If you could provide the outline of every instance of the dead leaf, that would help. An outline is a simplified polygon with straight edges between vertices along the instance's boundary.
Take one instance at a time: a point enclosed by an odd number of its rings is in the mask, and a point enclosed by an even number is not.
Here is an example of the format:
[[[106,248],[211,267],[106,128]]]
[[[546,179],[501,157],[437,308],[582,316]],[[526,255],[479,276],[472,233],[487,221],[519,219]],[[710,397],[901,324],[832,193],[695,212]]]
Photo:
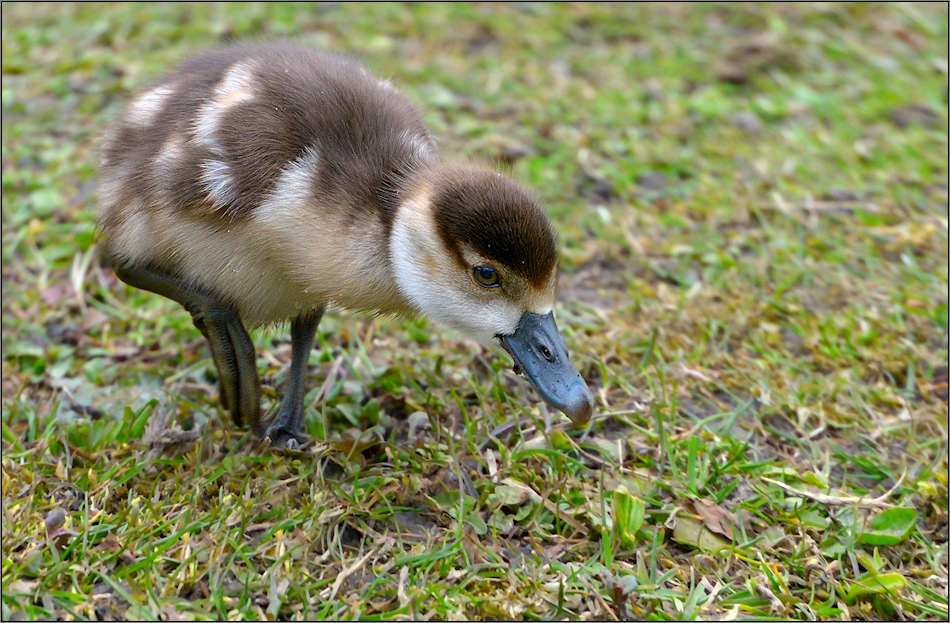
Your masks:
[[[245,529],[245,534],[250,535],[256,532],[264,531],[269,529],[273,526],[273,522],[264,522],[262,523],[257,523],[248,525]]]
[[[5,584],[4,585],[4,595],[32,595],[39,582],[37,581],[16,580]]]
[[[135,563],[137,560],[136,556],[128,550],[126,546],[122,544],[114,534],[110,532],[98,546],[98,549],[105,552],[117,553],[119,561],[127,565]]]
[[[167,603],[162,607],[161,611],[163,615],[163,620],[168,621],[180,621],[189,620],[186,618],[181,616],[178,612],[176,605],[172,603]]]
[[[505,505],[517,505],[529,500],[534,504],[541,503],[541,496],[530,487],[511,478],[506,478],[501,481],[502,484],[496,487],[496,493]]]
[[[702,521],[680,514],[676,516],[672,539],[676,542],[696,548],[706,552],[714,553],[731,547],[731,543],[710,531]]]
[[[708,529],[731,540],[734,536],[732,519],[729,513],[711,501],[704,499],[694,500],[693,504],[696,514],[700,516]]]
[[[755,585],[756,590],[759,595],[766,598],[770,604],[770,612],[774,614],[784,613],[786,609],[783,603],[768,587],[768,580],[763,574]]]
[[[114,534],[110,532],[106,536],[96,547],[101,551],[114,553],[121,551],[123,547]]]
[[[178,446],[193,442],[201,436],[203,429],[196,427],[189,430],[182,429],[180,425],[172,422],[172,413],[170,409],[156,408],[151,415],[146,423],[142,438],[143,443],[148,444],[150,450],[145,460],[153,460],[161,456],[167,450],[176,450]]]
[[[69,544],[70,540],[79,535],[75,532],[62,529],[65,524],[66,513],[62,508],[58,507],[49,512],[44,520],[44,524],[47,534],[47,542],[62,550]]]
[[[109,319],[108,315],[96,308],[92,307],[87,307],[81,322],[81,328],[84,332],[105,322]]]
[[[40,294],[44,302],[51,307],[55,305],[64,297],[71,296],[75,294],[72,284],[68,281],[59,281],[43,289]]]
[[[354,456],[363,452],[368,449],[377,445],[379,440],[369,431],[364,434],[360,434],[357,438],[345,439],[331,442],[331,444],[336,450],[349,456]]]
[[[50,511],[46,516],[44,520],[44,523],[47,534],[50,538],[60,531],[65,523],[66,513],[60,506]]]
[[[619,582],[609,571],[605,570],[601,573],[600,580],[612,591],[613,603],[619,620],[623,621],[634,620],[640,620],[633,618],[627,608],[627,599],[630,593],[637,589],[638,584],[635,576],[631,575],[622,576]]]

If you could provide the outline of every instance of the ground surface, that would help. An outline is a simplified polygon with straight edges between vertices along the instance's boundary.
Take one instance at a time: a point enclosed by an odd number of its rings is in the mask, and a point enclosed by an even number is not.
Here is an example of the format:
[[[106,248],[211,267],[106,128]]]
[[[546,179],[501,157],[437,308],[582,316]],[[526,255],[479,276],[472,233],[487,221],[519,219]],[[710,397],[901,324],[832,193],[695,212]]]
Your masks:
[[[2,618],[405,618],[434,619],[947,618],[947,368],[948,268],[947,9],[945,3],[885,5],[351,5],[29,5],[3,5]],[[456,340],[427,325],[333,313],[325,319],[309,366],[308,429],[316,444],[297,455],[269,453],[221,414],[209,351],[185,312],[169,301],[127,288],[94,258],[94,139],[139,85],[194,51],[225,40],[284,36],[351,53],[403,87],[422,107],[444,153],[493,159],[539,192],[562,237],[563,251],[559,320],[575,360],[598,397],[598,417],[590,431],[576,431],[545,410],[504,354]],[[285,330],[254,335],[270,409],[290,361]]]

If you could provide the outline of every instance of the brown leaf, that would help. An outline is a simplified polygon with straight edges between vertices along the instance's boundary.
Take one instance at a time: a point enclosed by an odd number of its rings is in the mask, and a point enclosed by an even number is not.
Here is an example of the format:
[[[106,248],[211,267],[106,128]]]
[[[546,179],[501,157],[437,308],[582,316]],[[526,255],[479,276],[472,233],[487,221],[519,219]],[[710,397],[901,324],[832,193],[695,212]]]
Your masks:
[[[273,522],[264,522],[262,523],[257,523],[248,525],[245,529],[245,535],[250,535],[256,532],[264,531],[269,529],[273,526]]]
[[[121,551],[123,547],[114,534],[110,532],[106,536],[97,546],[100,551],[113,553]]]
[[[180,615],[175,604],[171,603],[167,603],[162,607],[161,612],[165,621],[183,621],[188,619]]]
[[[121,543],[114,534],[110,532],[98,546],[98,549],[104,552],[118,553],[117,557],[120,562],[127,565],[134,564],[137,560],[136,556]]]
[[[65,549],[73,539],[79,535],[76,532],[67,530],[58,530],[49,536],[49,542],[61,551]]]
[[[84,332],[107,321],[109,316],[95,307],[87,307],[81,322],[81,328]]]
[[[726,537],[732,540],[734,535],[732,519],[729,513],[709,500],[701,499],[694,501],[693,505],[697,514],[702,518],[707,528],[713,532]]]
[[[67,280],[56,282],[42,290],[40,294],[44,302],[49,306],[53,306],[64,297],[76,294],[71,283]]]
[[[47,535],[51,538],[59,532],[65,523],[66,513],[62,508],[58,507],[50,511],[46,516],[44,522]]]

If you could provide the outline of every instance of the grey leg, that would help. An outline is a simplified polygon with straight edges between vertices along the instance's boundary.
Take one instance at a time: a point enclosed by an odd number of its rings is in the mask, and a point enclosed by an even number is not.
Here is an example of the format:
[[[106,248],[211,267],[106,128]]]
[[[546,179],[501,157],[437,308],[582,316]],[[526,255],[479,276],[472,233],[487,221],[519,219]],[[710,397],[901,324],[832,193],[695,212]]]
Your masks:
[[[256,358],[253,345],[235,310],[215,297],[183,282],[177,277],[154,268],[122,265],[116,265],[115,270],[118,277],[127,284],[162,295],[181,304],[192,316],[195,325],[209,341],[214,361],[219,373],[222,403],[239,427],[248,418],[253,425],[259,425],[254,429],[260,434],[260,386],[256,369]]]
[[[325,309],[321,308],[302,314],[291,322],[292,360],[284,397],[272,422],[268,427],[265,435],[274,447],[292,447],[300,442],[303,435],[302,427],[303,415],[304,382],[308,359],[313,346],[316,331]]]
[[[234,407],[233,398],[229,389],[232,385],[227,383],[225,379],[225,374],[221,371],[226,369],[225,365],[217,349],[212,345],[212,354],[215,366],[219,373],[219,400],[226,411],[233,414]],[[208,329],[203,318],[193,315],[193,322],[205,338],[211,345],[212,341],[211,334]],[[227,347],[231,347],[229,342]]]
[[[223,320],[236,356],[236,376],[238,389],[237,396],[237,408],[231,408],[235,423],[239,426],[247,419],[250,423],[253,430],[259,437],[262,433],[260,405],[261,386],[256,366],[256,353],[252,341],[236,313],[231,312],[224,315]]]

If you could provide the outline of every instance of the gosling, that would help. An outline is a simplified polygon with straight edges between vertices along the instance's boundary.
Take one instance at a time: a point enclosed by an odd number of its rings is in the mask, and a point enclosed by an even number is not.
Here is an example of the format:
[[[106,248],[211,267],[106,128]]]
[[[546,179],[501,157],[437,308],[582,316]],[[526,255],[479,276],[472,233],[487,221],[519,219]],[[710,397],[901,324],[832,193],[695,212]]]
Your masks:
[[[594,397],[571,361],[554,319],[558,249],[554,230],[538,203],[516,183],[499,173],[473,165],[443,163],[417,109],[406,95],[349,59],[290,44],[235,46],[207,53],[185,63],[133,100],[103,140],[98,213],[99,238],[103,256],[123,282],[181,303],[209,343],[220,381],[220,401],[239,427],[248,420],[253,430],[276,448],[302,444],[305,371],[318,325],[327,306],[399,316],[420,314],[485,344],[503,346],[543,399],[581,425],[590,420]],[[262,418],[256,354],[246,328],[289,322],[292,347],[290,370],[282,400],[269,423]]]

